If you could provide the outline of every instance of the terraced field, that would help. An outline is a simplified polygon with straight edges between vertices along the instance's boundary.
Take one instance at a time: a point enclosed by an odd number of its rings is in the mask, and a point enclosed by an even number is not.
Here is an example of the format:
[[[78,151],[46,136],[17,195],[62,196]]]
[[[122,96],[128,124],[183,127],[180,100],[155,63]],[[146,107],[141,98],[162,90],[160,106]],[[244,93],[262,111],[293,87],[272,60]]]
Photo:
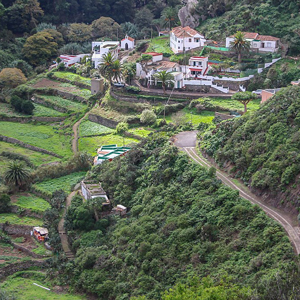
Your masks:
[[[91,85],[91,79],[89,78],[83,77],[79,75],[69,72],[62,72],[58,71],[53,73],[56,77],[69,80],[74,82],[88,84],[86,85]]]
[[[0,223],[3,223],[7,222],[11,224],[19,225],[38,226],[42,226],[43,222],[41,219],[34,218],[30,217],[19,217],[15,214],[11,213],[4,213],[0,214]]]
[[[71,148],[70,137],[65,135],[61,132],[58,132],[58,129],[53,126],[30,124],[13,123],[9,122],[0,122],[0,131],[2,135],[10,137],[15,138],[29,144],[51,151],[64,157],[70,157],[72,154]]]
[[[18,206],[22,208],[29,209],[34,211],[43,213],[46,209],[51,208],[50,204],[45,200],[29,193],[23,193],[21,194],[14,195],[13,194],[12,199],[13,204]]]
[[[79,127],[79,136],[88,136],[104,134],[108,134],[114,132],[114,130],[110,128],[90,121],[86,119],[82,121]]]

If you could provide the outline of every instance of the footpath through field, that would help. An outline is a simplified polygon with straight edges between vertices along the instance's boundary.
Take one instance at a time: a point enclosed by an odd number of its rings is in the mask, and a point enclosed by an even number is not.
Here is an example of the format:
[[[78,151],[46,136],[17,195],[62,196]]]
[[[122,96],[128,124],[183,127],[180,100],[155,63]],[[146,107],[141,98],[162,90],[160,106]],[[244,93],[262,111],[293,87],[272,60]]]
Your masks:
[[[223,183],[232,188],[239,191],[240,196],[245,199],[249,201],[253,204],[259,205],[268,215],[282,225],[294,247],[296,254],[299,255],[300,253],[300,227],[295,225],[295,221],[293,217],[275,208],[264,202],[262,198],[258,197],[249,191],[246,187],[241,184],[240,183],[238,187],[231,178],[225,173],[217,169],[216,175]],[[196,132],[183,132],[175,136],[174,140],[174,144],[181,149],[187,153],[189,157],[197,163],[205,167],[217,167],[201,157],[196,153]]]

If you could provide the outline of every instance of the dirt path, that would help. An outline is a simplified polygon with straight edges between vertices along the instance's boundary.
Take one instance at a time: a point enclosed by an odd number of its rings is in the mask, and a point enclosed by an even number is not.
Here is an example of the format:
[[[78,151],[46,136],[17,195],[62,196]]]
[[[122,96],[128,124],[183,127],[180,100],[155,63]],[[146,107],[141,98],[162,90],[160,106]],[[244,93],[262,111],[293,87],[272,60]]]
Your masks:
[[[74,137],[72,141],[72,150],[75,155],[78,151],[78,137],[79,139],[78,130],[79,126],[82,121],[89,113],[89,110],[83,117],[74,124],[72,128],[74,135]]]
[[[299,255],[300,253],[300,228],[297,224],[297,220],[290,215],[264,202],[262,198],[258,197],[249,191],[245,186],[240,183],[237,185],[232,178],[217,168],[216,176],[225,184],[233,189],[238,190],[241,197],[249,201],[253,204],[257,204],[272,218],[282,225],[294,247],[295,252]],[[174,137],[174,144],[178,147],[182,149],[197,163],[205,167],[217,167],[213,165],[205,159],[197,154],[195,146],[196,144],[196,134],[193,132],[182,132]]]
[[[76,191],[72,191],[68,196],[66,200],[65,208],[61,219],[58,225],[59,234],[61,239],[62,247],[68,259],[74,259],[74,256],[71,250],[69,245],[68,240],[67,234],[64,228],[64,220],[66,213],[68,207],[70,206],[72,198],[76,193]]]

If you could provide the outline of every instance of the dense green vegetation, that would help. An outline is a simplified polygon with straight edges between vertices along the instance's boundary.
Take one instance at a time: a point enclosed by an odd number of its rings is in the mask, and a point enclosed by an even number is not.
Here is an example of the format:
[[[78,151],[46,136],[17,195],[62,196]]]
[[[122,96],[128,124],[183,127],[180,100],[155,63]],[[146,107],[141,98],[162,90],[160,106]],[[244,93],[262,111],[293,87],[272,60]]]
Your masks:
[[[161,292],[172,287],[176,283],[187,283],[186,278],[195,276],[201,278],[209,275],[220,281],[223,275],[231,274],[233,283],[241,287],[251,287],[262,299],[267,299],[270,292],[278,296],[279,291],[272,283],[276,278],[280,278],[285,296],[292,293],[286,278],[295,267],[293,250],[282,228],[259,208],[240,198],[238,192],[226,187],[215,177],[213,168],[208,171],[189,161],[187,156],[179,151],[176,147],[169,145],[168,138],[160,134],[155,134],[132,149],[127,155],[96,167],[90,172],[87,178],[101,181],[104,188],[116,204],[122,204],[129,208],[128,218],[110,217],[98,220],[94,219],[96,206],[94,202],[84,202],[79,198],[74,199],[67,213],[66,228],[72,230],[73,248],[77,252],[73,271],[68,267],[68,283],[80,290],[96,293],[100,299],[128,299],[132,296],[146,295],[148,299],[160,299]],[[186,299],[179,298],[166,297],[165,299]]]
[[[11,224],[21,225],[36,226],[40,226],[43,224],[42,220],[36,218],[28,217],[19,217],[15,214],[11,213],[4,213],[0,214],[0,223],[4,223],[7,222]]]
[[[213,156],[220,165],[225,167],[230,165],[230,172],[258,191],[266,191],[274,197],[279,196],[282,200],[281,204],[292,206],[295,208],[299,208],[299,175],[300,171],[299,164],[300,155],[299,151],[300,147],[299,131],[300,127],[299,119],[300,95],[300,87],[290,87],[282,90],[268,101],[256,113],[248,114],[235,120],[221,123],[218,128],[204,134],[201,143],[201,147],[208,155]]]
[[[29,195],[22,195],[16,196],[16,202],[14,202],[14,204],[22,208],[30,209],[34,211],[43,212],[50,207],[49,203],[45,200],[41,198],[37,197],[33,195],[27,194]]]
[[[112,133],[114,130],[110,128],[104,126],[90,121],[89,120],[85,120],[83,121],[82,121],[79,127],[79,135],[82,136],[88,136],[105,134]]]

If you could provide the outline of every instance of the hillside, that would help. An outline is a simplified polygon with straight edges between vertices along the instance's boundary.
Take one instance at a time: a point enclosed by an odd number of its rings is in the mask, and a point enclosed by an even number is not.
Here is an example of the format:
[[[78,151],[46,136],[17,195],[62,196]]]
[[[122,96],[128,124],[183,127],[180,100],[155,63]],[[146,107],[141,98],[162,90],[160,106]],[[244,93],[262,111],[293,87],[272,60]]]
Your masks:
[[[300,157],[300,130],[299,114],[300,100],[300,87],[291,87],[282,90],[277,94],[257,111],[234,120],[221,123],[218,127],[203,135],[203,139],[201,142],[201,148],[207,154],[215,158],[216,162],[235,176],[251,186],[253,190],[260,194],[264,194],[271,201],[277,206],[282,206],[296,213],[299,207],[300,171],[299,163]]]
[[[228,280],[239,286],[252,289],[251,295],[257,293],[263,297],[270,293],[278,295],[278,290],[273,288],[273,274],[277,274],[284,282],[285,275],[290,276],[290,272],[294,265],[294,255],[290,244],[282,228],[272,220],[259,208],[240,198],[236,192],[224,186],[215,176],[213,170],[208,171],[189,161],[186,155],[180,153],[176,147],[169,145],[168,139],[161,134],[154,134],[138,145],[123,158],[119,158],[96,167],[89,173],[88,179],[100,180],[114,203],[126,205],[131,210],[126,218],[121,218],[115,215],[103,218],[98,221],[94,219],[96,206],[95,202],[84,202],[79,198],[74,198],[68,211],[66,225],[73,240],[73,248],[76,252],[75,264],[71,271],[70,267],[65,269],[70,279],[69,283],[78,290],[96,293],[99,299],[128,299],[133,296],[146,295],[147,299],[160,299],[161,292],[180,282],[190,284],[187,279],[195,276],[200,279],[209,275],[218,283],[225,274],[231,274]],[[282,288],[291,289],[283,283]],[[63,274],[62,281],[66,278]]]
[[[300,53],[300,40],[299,35],[295,32],[299,27],[300,20],[299,13],[300,6],[299,1],[294,0],[286,1],[268,0],[269,1],[259,0],[248,1],[244,0],[231,0],[227,1],[223,0],[219,1],[209,0],[198,0],[198,4],[192,13],[197,15],[200,23],[198,29],[205,34],[207,38],[218,40],[223,39],[227,36],[233,34],[238,30],[254,32],[258,32],[264,35],[272,35],[283,39],[284,42],[289,44],[291,54]]]

